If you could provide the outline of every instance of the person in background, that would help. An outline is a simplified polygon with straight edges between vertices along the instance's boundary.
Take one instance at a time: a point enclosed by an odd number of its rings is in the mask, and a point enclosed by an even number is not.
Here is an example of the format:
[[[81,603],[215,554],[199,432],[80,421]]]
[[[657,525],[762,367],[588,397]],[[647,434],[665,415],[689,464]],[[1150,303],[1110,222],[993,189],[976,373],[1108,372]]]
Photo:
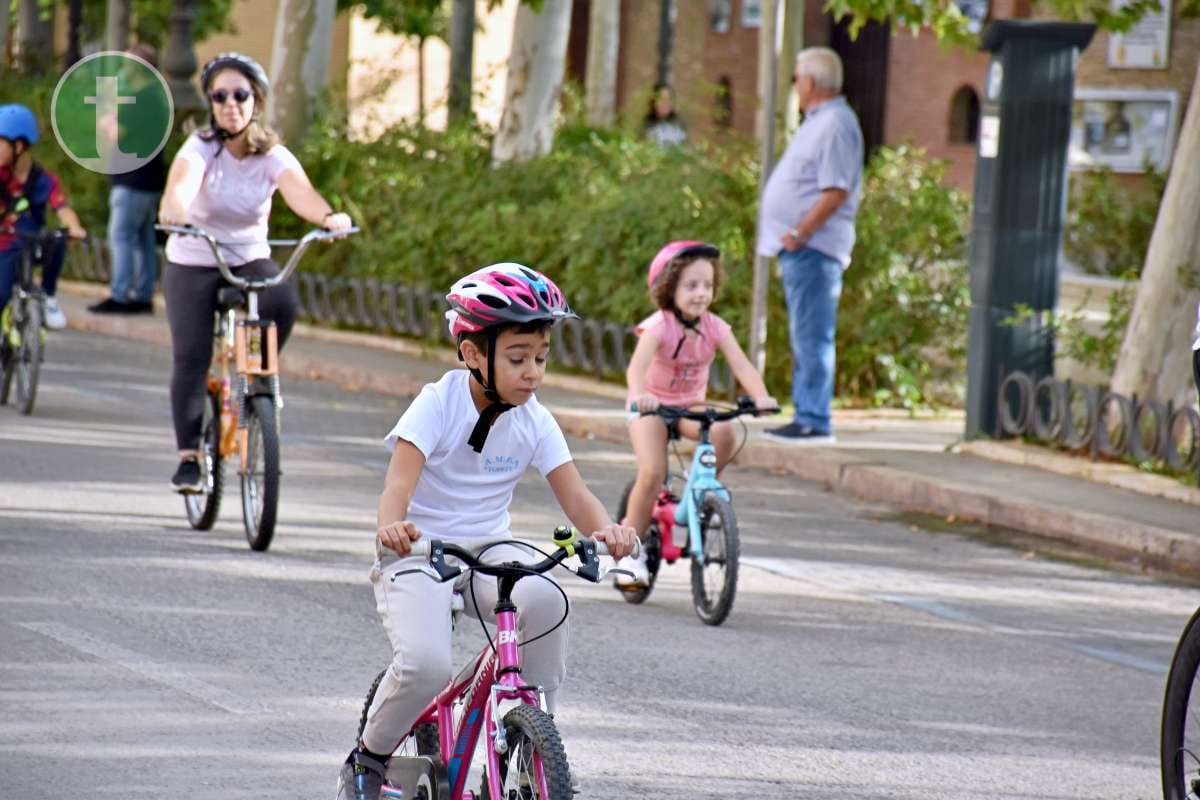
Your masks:
[[[108,239],[111,256],[110,297],[88,307],[90,312],[124,314],[153,313],[153,296],[159,269],[155,225],[158,207],[166,182],[166,169],[164,155],[161,149],[149,163],[132,171],[110,176]],[[148,44],[139,43],[132,46],[127,52],[156,67],[156,50]],[[156,87],[141,87],[134,96],[143,95]]]
[[[840,56],[830,48],[806,48],[797,55],[792,84],[806,117],[770,176],[760,201],[757,241],[757,254],[779,258],[789,318],[789,335],[794,363],[792,390],[795,417],[791,423],[765,432],[777,440],[798,444],[831,443],[834,439],[831,423],[831,405],[834,385],[836,320],[844,269],[849,266],[855,239],[855,219],[860,199],[864,154],[863,138],[857,117],[841,93],[843,70]]]
[[[681,145],[687,141],[688,135],[679,118],[674,106],[674,93],[670,86],[663,84],[657,84],[651,97],[644,127],[644,136],[663,147],[671,147]]]

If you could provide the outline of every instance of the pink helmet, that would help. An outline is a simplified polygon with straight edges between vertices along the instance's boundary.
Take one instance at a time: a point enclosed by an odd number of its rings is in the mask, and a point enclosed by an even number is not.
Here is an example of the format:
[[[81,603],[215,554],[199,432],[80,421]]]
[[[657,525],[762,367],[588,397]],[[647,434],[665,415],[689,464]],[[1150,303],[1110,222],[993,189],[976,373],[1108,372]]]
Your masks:
[[[538,271],[516,263],[506,262],[491,265],[480,269],[454,283],[446,297],[452,307],[446,313],[451,335],[457,337],[460,333],[477,332],[502,323],[522,323],[538,320],[556,320],[577,317],[554,282]]]
[[[652,289],[656,281],[667,265],[676,257],[687,255],[693,255],[713,259],[720,258],[720,249],[713,245],[699,240],[677,240],[669,243],[662,248],[654,258],[650,265],[647,281],[648,288]]]

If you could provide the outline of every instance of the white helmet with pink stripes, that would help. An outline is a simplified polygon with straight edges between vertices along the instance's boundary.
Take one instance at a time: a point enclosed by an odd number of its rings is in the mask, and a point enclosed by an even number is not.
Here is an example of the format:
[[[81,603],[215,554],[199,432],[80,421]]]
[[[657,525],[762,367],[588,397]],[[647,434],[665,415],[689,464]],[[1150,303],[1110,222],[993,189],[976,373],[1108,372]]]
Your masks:
[[[505,262],[484,267],[455,282],[446,297],[451,307],[446,313],[451,335],[456,337],[461,334],[478,332],[494,326],[509,323],[519,324],[540,320],[554,321],[577,317],[554,282],[538,271],[514,262]]]

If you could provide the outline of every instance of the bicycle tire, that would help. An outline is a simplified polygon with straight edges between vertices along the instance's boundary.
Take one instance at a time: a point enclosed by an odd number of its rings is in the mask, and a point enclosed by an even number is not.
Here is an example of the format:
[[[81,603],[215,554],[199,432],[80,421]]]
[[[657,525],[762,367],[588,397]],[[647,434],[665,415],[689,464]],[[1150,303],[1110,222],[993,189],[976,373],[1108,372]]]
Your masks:
[[[219,394],[210,390],[205,403],[200,445],[201,477],[206,489],[202,494],[184,494],[184,505],[190,525],[197,530],[210,530],[217,519],[223,494],[223,459],[220,452],[221,431],[220,422],[221,399]]]
[[[268,395],[250,397],[246,405],[248,437],[246,461],[241,479],[243,519],[247,540],[252,550],[262,552],[269,548],[274,535],[279,495],[280,471],[279,439],[274,398]]]
[[[649,576],[649,581],[647,587],[618,587],[621,595],[626,602],[633,604],[641,604],[650,596],[656,581],[656,577],[661,565],[661,535],[657,523],[652,520],[642,541],[642,545],[646,552],[646,564]],[[631,480],[625,487],[618,504],[616,518],[618,522],[625,518],[628,504],[628,500],[636,481]]]
[[[420,756],[440,757],[440,747],[438,725],[431,723],[425,723],[415,727],[411,738],[415,739],[416,754]],[[376,676],[369,689],[362,708],[357,733],[357,741],[361,741],[368,717],[368,713],[381,682],[388,670],[385,668]],[[406,744],[403,739],[396,750],[402,750]]]
[[[1200,691],[1194,691],[1200,667],[1200,608],[1188,622],[1180,638],[1171,663],[1164,696],[1161,727],[1160,756],[1164,800],[1186,800],[1200,792],[1200,723],[1196,720],[1200,712]],[[1189,715],[1188,704],[1193,697],[1198,701],[1198,709]],[[1193,725],[1189,742],[1187,727],[1190,718]]]
[[[704,495],[699,512],[701,516],[702,559],[692,556],[691,570],[693,606],[700,619],[707,624],[715,626],[723,623],[732,609],[736,590],[738,574],[739,543],[736,517],[730,502],[711,492]]]
[[[573,796],[569,766],[561,738],[550,715],[535,706],[520,705],[512,708],[504,715],[503,721],[509,746],[506,753],[499,755],[499,780],[503,790],[503,799],[518,798],[522,800],[572,800]],[[548,793],[543,797],[535,780],[529,780],[534,774],[534,764],[540,759]],[[489,800],[490,794],[485,766],[480,796],[484,800]],[[514,775],[513,765],[520,768]]]
[[[0,347],[4,347],[6,356],[3,365],[3,372],[0,376],[0,405],[7,405],[15,372],[17,354],[15,349],[11,348],[8,338],[10,334],[8,329],[0,329],[0,335],[4,336],[6,340]]]
[[[15,366],[16,397],[18,410],[25,415],[31,414],[36,398],[41,363],[43,355],[42,338],[43,315],[41,302],[36,298],[31,298],[22,302],[23,309],[20,322],[21,343],[14,357]]]

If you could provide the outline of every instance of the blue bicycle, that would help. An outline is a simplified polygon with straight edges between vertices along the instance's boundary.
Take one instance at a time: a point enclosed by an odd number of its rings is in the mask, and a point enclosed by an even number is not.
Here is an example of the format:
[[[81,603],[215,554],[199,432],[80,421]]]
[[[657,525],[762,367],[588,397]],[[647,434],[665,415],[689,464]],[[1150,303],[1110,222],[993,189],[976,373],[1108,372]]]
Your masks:
[[[654,412],[667,423],[669,447],[680,438],[676,422],[685,419],[700,423],[700,437],[689,471],[674,476],[669,472],[656,500],[648,529],[643,539],[649,576],[648,586],[619,586],[625,600],[636,605],[644,602],[651,593],[662,561],[673,563],[685,555],[691,558],[691,583],[694,609],[701,620],[710,625],[720,625],[731,612],[737,585],[739,548],[738,528],[730,491],[717,478],[717,455],[709,436],[713,424],[748,414],[775,413],[759,411],[751,398],[742,397],[735,409],[723,410],[710,407],[700,411],[661,405]],[[624,519],[634,482],[630,480],[619,501],[616,520]],[[687,530],[685,547],[675,545],[674,533],[677,527]],[[672,479],[683,479],[684,487],[678,495],[672,491]]]

